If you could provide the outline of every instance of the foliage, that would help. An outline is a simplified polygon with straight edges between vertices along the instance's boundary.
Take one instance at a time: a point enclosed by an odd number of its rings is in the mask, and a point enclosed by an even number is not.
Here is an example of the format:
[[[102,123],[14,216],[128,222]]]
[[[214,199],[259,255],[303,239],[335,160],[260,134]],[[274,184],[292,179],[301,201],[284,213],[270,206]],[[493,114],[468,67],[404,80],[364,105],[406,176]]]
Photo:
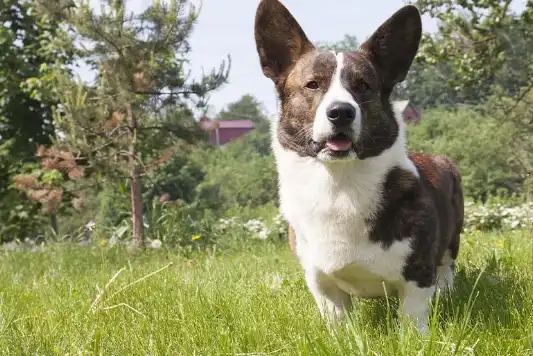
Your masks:
[[[51,78],[46,75],[49,66],[54,66],[68,73],[68,65],[72,60],[71,47],[57,48],[53,47],[53,42],[60,42],[65,34],[58,24],[36,14],[35,4],[29,1],[2,0],[0,7],[0,22],[4,25],[0,27],[0,102],[0,144],[5,145],[10,149],[5,153],[9,158],[22,160],[32,156],[38,144],[50,144],[50,137],[54,135],[52,112],[52,106],[58,103],[51,84]]]
[[[169,107],[162,116],[157,118],[156,122],[169,127],[173,131],[172,135],[161,131],[146,136],[141,147],[141,151],[146,159],[148,169],[144,171],[143,190],[143,202],[149,205],[153,198],[157,197],[172,201],[182,200],[191,204],[196,198],[196,188],[203,180],[205,175],[203,163],[194,159],[195,152],[209,150],[209,146],[207,135],[194,120],[190,120],[190,116],[184,116],[181,111]]]
[[[228,209],[235,205],[257,207],[277,200],[277,178],[274,158],[270,153],[260,152],[266,150],[267,135],[259,133],[253,133],[226,145],[223,149],[213,150],[203,153],[206,174],[205,179],[199,186],[200,199],[209,200],[221,211]]]
[[[255,129],[244,136],[219,148],[215,147],[197,153],[197,161],[204,165],[205,178],[197,188],[198,196],[201,206],[215,211],[222,212],[237,206],[254,208],[277,201],[277,179],[274,159],[271,153],[270,140],[269,120],[263,110],[259,101],[251,95],[244,95],[241,99],[228,105],[217,117],[224,120],[241,119],[251,119],[255,125]]]
[[[60,151],[55,148],[46,149],[42,144],[37,150],[36,157],[40,159],[41,166],[33,168],[31,174],[18,174],[13,179],[16,189],[25,192],[28,197],[32,200],[40,203],[44,213],[50,217],[52,231],[56,234],[58,233],[57,214],[61,210],[65,213],[66,208],[60,209],[63,200],[71,201],[73,208],[79,211],[83,210],[83,199],[72,194],[68,189],[67,180],[74,181],[83,176],[83,169],[77,165],[76,159],[71,152]]]
[[[425,64],[432,65],[440,63],[444,57],[452,59],[450,64],[453,69],[447,79],[456,90],[477,90],[478,94],[485,92],[487,87],[493,84],[494,75],[501,70],[509,59],[510,54],[517,55],[511,51],[518,34],[527,35],[533,29],[531,16],[532,3],[528,1],[525,12],[517,15],[510,12],[510,6],[513,0],[497,1],[496,0],[469,2],[454,0],[434,1],[420,0],[415,2],[423,14],[427,14],[440,20],[438,33],[434,36],[425,34],[420,53],[420,58]]]
[[[486,104],[479,110],[486,116],[491,116],[497,121],[495,129],[499,136],[505,136],[504,139],[508,144],[507,149],[508,159],[514,166],[519,168],[518,173],[517,181],[522,184],[522,190],[529,199],[533,199],[533,101],[533,91],[524,91],[524,95],[519,99],[506,97],[502,95],[501,91],[497,90],[488,99]]]
[[[342,40],[334,42],[320,42],[315,45],[319,50],[341,52],[354,51],[358,49],[360,45],[359,41],[357,40],[356,36],[345,34]]]
[[[417,56],[406,80],[398,89],[401,98],[408,99],[425,108],[453,108],[460,104],[481,105],[499,86],[501,95],[517,98],[532,84],[533,65],[532,59],[533,38],[530,34],[533,27],[531,16],[531,2],[527,2],[524,11],[518,14],[511,12],[512,5],[517,5],[517,1],[508,0],[502,1],[468,1],[450,0],[434,1],[420,0],[415,2],[423,14],[437,20],[439,26],[436,33],[425,33]]]
[[[97,75],[94,85],[73,81],[69,76],[61,76],[57,82],[61,93],[61,105],[55,113],[55,123],[66,138],[59,140],[56,144],[80,155],[86,166],[88,172],[96,172],[91,178],[99,181],[106,180],[112,185],[130,178],[132,216],[134,223],[133,235],[138,247],[143,245],[143,228],[142,177],[148,170],[164,164],[172,155],[176,141],[185,137],[190,141],[195,140],[183,132],[176,133],[176,119],[192,121],[191,104],[200,107],[204,106],[207,94],[225,83],[228,73],[223,63],[218,71],[214,70],[199,81],[189,80],[184,71],[190,49],[188,41],[199,12],[186,0],[174,0],[167,3],[156,1],[141,14],[126,14],[124,1],[109,0],[100,14],[96,14],[88,2],[84,2],[74,11],[68,11],[63,14],[79,36],[79,40],[89,43],[80,52],[81,57]],[[167,110],[169,106],[174,107],[172,113]]]
[[[186,152],[181,152],[171,156],[156,172],[150,172],[144,182],[144,188],[143,201],[148,202],[155,198],[172,201],[181,200],[190,203],[196,200],[196,187],[204,180],[205,174],[202,166],[191,158],[191,154]]]
[[[0,0],[0,7],[0,88],[0,240],[9,239],[15,236],[24,236],[37,234],[41,228],[42,220],[39,215],[38,205],[25,200],[22,194],[15,191],[12,182],[13,177],[22,172],[27,172],[36,162],[34,155],[38,144],[49,144],[54,134],[52,107],[58,103],[57,92],[53,85],[54,74],[50,70],[51,66],[57,68],[65,73],[69,73],[69,64],[73,62],[74,52],[68,44],[66,33],[57,21],[39,15],[34,1]],[[54,45],[58,43],[65,43],[60,49]]]
[[[159,244],[169,247],[176,247],[180,249],[187,249],[192,247],[201,248],[215,244],[217,241],[215,218],[208,213],[202,213],[194,206],[181,201],[176,201],[172,202],[168,201],[164,202],[154,199],[151,206],[146,209],[146,215],[143,221],[148,241],[158,241]],[[132,242],[130,238],[133,225],[131,216],[120,221],[120,223],[114,226],[110,226],[105,224],[95,224],[94,237],[101,243],[105,243],[110,247],[122,244],[129,244]]]
[[[461,103],[475,105],[485,115],[501,123],[500,136],[508,135],[514,138],[510,143],[509,157],[514,161],[514,165],[521,165],[520,180],[531,183],[532,165],[531,148],[533,125],[528,111],[533,85],[532,37],[533,29],[533,2],[528,1],[520,12],[514,14],[510,8],[518,2],[512,0],[467,2],[455,0],[432,1],[420,0],[416,2],[423,13],[439,20],[439,30],[435,35],[425,34],[420,51],[408,86],[411,98],[419,97],[422,105],[429,106],[445,103],[450,106],[456,106]]]
[[[244,236],[249,236],[263,240],[270,239],[275,241],[282,240],[286,240],[287,236],[288,226],[282,217],[279,213],[270,221],[266,221],[263,219],[255,218],[244,221],[236,217],[221,218],[218,222],[217,229],[222,233],[228,233],[233,232],[236,230],[244,230]]]
[[[510,149],[513,137],[505,125],[491,117],[484,116],[471,109],[462,108],[455,111],[431,110],[426,110],[422,121],[418,124],[408,126],[408,146],[411,151],[417,151],[432,154],[441,154],[449,156],[459,167],[462,176],[465,195],[474,199],[484,201],[491,195],[522,192],[522,169],[514,160],[510,159]]]

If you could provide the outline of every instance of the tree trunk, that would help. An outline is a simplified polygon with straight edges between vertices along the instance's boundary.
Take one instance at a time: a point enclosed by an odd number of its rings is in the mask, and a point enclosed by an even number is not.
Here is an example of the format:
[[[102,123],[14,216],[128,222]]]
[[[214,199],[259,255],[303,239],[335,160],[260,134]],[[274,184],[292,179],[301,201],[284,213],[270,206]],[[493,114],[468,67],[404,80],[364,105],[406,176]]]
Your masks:
[[[129,157],[131,168],[130,174],[131,182],[131,192],[130,190],[132,208],[133,230],[133,241],[135,246],[139,248],[143,247],[144,240],[143,225],[142,187],[140,172],[140,167],[138,159],[137,146],[137,121],[132,110],[131,104],[127,104],[127,117],[131,130],[132,138],[130,148]]]
[[[50,222],[51,228],[54,234],[57,236],[58,232],[58,228],[57,217],[56,213],[50,213]]]
[[[133,228],[133,239],[135,246],[141,248],[143,245],[144,240],[143,227],[143,217],[142,194],[141,180],[140,176],[138,164],[134,164],[131,170],[131,200],[132,206]]]

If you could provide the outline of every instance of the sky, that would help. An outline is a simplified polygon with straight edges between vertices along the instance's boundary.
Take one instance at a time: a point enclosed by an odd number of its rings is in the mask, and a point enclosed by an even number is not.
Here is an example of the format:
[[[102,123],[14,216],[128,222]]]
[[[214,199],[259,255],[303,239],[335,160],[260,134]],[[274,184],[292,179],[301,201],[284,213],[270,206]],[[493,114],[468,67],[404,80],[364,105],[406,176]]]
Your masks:
[[[210,106],[209,114],[213,115],[245,94],[251,94],[264,104],[264,108],[269,115],[276,113],[276,100],[273,83],[262,74],[254,40],[254,19],[259,0],[203,0],[200,15],[191,39],[192,51],[190,55],[192,77],[201,78],[202,68],[206,72],[218,67],[222,61],[231,55],[231,67],[228,84],[211,94],[209,102]],[[360,42],[369,37],[378,26],[397,10],[406,4],[406,0],[337,0],[333,1],[283,0],[284,4],[298,21],[312,42],[325,41],[329,42],[341,40],[345,34],[355,35]],[[152,3],[152,0],[128,0],[126,9],[136,12],[140,11]],[[434,32],[436,28],[436,21],[423,17],[423,29],[427,32]],[[78,72],[83,79],[92,78],[87,68],[81,68]],[[92,4],[99,7],[99,0],[91,0]],[[199,0],[192,3],[199,4]]]

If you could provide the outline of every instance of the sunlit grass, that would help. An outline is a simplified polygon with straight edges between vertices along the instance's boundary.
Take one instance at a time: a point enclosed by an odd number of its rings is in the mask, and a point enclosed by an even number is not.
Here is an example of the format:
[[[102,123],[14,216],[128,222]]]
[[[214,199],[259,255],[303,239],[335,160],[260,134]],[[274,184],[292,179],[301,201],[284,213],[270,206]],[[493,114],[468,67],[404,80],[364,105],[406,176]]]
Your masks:
[[[533,351],[533,298],[530,231],[505,234],[474,234],[464,236],[457,268],[456,288],[451,297],[442,296],[433,312],[431,337],[424,338],[409,328],[397,325],[396,300],[357,300],[358,309],[351,315],[351,321],[335,330],[328,329],[320,319],[313,300],[306,288],[300,268],[286,246],[256,243],[241,250],[235,248],[213,253],[196,253],[186,258],[174,251],[161,250],[132,254],[120,249],[82,248],[63,245],[49,246],[41,252],[5,252],[0,255],[0,354],[40,354],[190,355],[251,354],[299,355],[449,355],[531,355]]]

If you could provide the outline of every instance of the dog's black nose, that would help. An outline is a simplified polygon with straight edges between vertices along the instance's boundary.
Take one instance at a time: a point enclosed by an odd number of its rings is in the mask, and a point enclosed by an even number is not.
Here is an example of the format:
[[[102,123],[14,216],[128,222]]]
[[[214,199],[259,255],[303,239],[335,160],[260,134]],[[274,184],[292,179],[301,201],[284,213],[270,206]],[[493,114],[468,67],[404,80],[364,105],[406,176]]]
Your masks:
[[[346,102],[334,102],[327,107],[326,112],[328,119],[331,123],[337,126],[345,126],[351,124],[355,120],[356,114],[356,108],[352,105]]]

